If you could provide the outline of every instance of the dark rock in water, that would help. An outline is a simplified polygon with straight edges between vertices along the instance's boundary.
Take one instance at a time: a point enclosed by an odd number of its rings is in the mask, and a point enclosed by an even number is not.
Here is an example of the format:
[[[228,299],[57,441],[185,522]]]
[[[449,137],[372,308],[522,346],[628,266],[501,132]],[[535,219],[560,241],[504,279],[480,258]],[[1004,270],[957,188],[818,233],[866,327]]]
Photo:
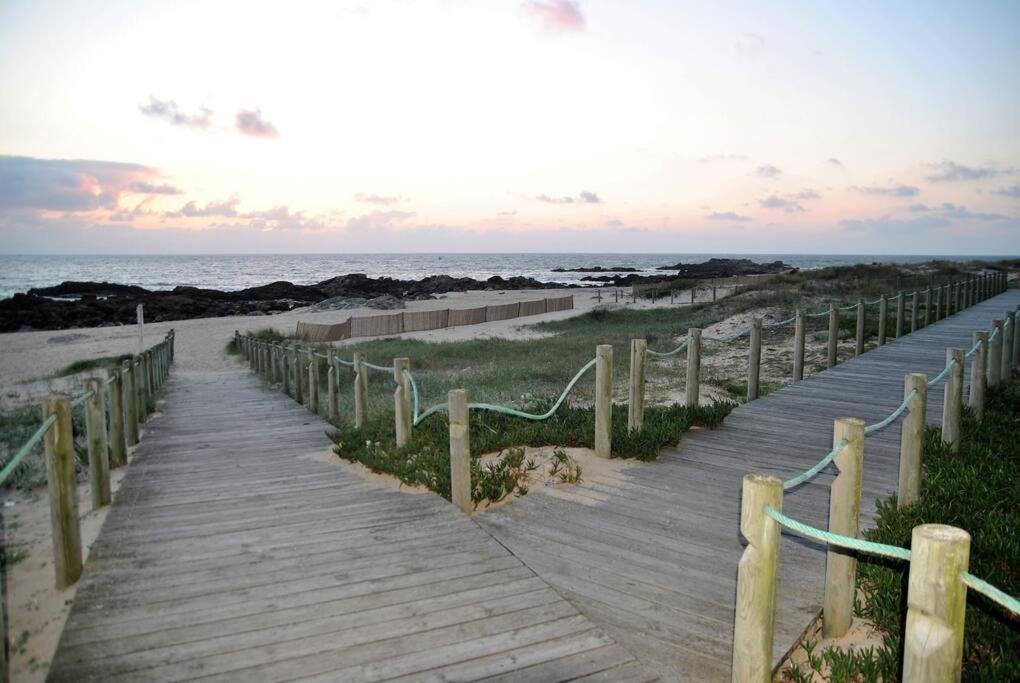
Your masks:
[[[28,289],[28,294],[33,295],[53,297],[68,297],[79,298],[86,295],[99,296],[142,296],[149,293],[146,289],[136,286],[104,282],[86,282],[66,281],[54,287]]]
[[[661,266],[656,270],[667,271],[677,271],[677,278],[717,278],[739,276],[783,273],[797,270],[781,261],[760,264],[748,259],[713,258],[699,264],[687,264],[679,263],[673,266]]]
[[[612,267],[593,266],[589,267],[569,268],[553,268],[552,272],[564,273],[568,272],[589,273],[612,273],[617,272],[632,273],[640,272],[640,269],[632,267]]]

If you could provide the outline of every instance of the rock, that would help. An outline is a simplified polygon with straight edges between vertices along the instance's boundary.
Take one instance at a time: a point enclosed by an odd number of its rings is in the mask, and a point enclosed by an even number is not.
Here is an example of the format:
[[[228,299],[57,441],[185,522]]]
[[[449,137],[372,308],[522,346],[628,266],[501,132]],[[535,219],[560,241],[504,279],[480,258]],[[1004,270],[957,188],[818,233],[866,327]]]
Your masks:
[[[762,264],[757,263],[749,259],[712,258],[707,261],[696,264],[687,264],[679,263],[673,266],[661,266],[656,270],[667,271],[677,271],[677,278],[720,278],[738,276],[783,273],[797,270],[781,261]]]
[[[640,269],[632,267],[612,267],[593,266],[589,267],[569,268],[553,268],[552,272],[564,273],[568,272],[589,273],[611,273],[615,272],[632,273],[640,272]]]

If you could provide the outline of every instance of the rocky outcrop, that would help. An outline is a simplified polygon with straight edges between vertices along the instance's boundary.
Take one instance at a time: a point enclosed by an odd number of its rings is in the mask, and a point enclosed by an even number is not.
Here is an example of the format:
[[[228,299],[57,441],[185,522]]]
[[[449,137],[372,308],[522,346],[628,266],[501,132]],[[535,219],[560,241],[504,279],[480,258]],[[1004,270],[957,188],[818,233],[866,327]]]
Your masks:
[[[749,259],[712,258],[705,262],[694,264],[679,263],[672,266],[661,266],[656,270],[667,271],[677,271],[677,278],[717,278],[752,275],[771,274],[790,272],[797,270],[781,261],[776,261],[769,263],[757,263]]]

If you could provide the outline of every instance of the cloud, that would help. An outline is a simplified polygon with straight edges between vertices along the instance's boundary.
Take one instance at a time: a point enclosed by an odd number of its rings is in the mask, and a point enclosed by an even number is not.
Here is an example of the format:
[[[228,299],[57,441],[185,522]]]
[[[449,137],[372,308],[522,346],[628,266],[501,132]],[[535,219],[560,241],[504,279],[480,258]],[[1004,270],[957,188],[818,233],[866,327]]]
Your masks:
[[[1013,173],[1015,169],[998,169],[992,166],[972,167],[961,165],[949,160],[945,160],[935,164],[927,164],[930,168],[935,169],[935,173],[924,177],[930,182],[954,182],[990,179]]]
[[[213,201],[208,203],[203,207],[198,206],[197,202],[193,200],[188,202],[177,211],[167,212],[164,215],[169,218],[217,217],[236,217],[239,215],[237,208],[240,200],[235,196],[223,201]]]
[[[775,209],[781,209],[788,213],[795,213],[805,211],[804,207],[795,201],[777,196],[773,195],[763,200],[759,200],[759,204],[762,208]]]
[[[273,124],[263,119],[260,110],[256,108],[253,110],[241,110],[236,113],[236,126],[241,134],[251,137],[269,139],[274,139],[279,137],[278,131]]]
[[[920,192],[919,188],[903,184],[897,184],[883,187],[879,186],[852,186],[851,189],[864,194],[885,196],[904,197],[910,197],[917,196]]]
[[[182,194],[182,190],[169,184],[156,184],[144,181],[135,181],[129,186],[129,190],[134,193],[143,194],[177,195]]]
[[[749,160],[747,156],[740,154],[714,154],[698,157],[697,162],[701,164],[708,164],[724,162],[741,162]]]
[[[347,221],[345,227],[348,231],[359,232],[385,230],[395,227],[395,224],[403,222],[417,215],[413,212],[392,210],[390,211],[377,211],[361,216],[352,218]]]
[[[835,166],[840,167],[844,167],[844,164],[838,159],[833,157],[829,157],[825,163]]]
[[[1013,186],[1000,188],[992,191],[992,194],[1013,198],[1020,198],[1020,185],[1015,185]]]
[[[153,182],[162,174],[156,169],[138,164],[91,160],[44,159],[18,156],[0,156],[0,209],[31,209],[55,211],[90,211],[100,209],[116,210],[123,195],[133,193],[146,193],[153,189],[159,190],[158,194],[167,194],[173,188],[168,185],[158,185]]]
[[[358,192],[353,195],[354,199],[360,202],[378,205],[387,206],[400,202],[404,198],[400,195],[381,195],[370,193]]]
[[[910,219],[898,219],[885,216],[879,218],[857,219],[846,219],[839,222],[839,226],[846,230],[854,232],[874,232],[880,234],[894,233],[915,235],[935,230],[940,230],[951,226],[951,221],[941,217],[925,217]]]
[[[741,215],[731,211],[727,212],[714,212],[707,215],[706,218],[713,220],[727,221],[746,222],[753,220],[750,217]]]
[[[558,32],[582,32],[585,28],[585,20],[578,3],[571,0],[533,0],[523,4],[524,10],[547,31]]]
[[[760,34],[754,33],[744,33],[737,42],[735,46],[738,53],[747,56],[753,56],[759,54],[764,50],[765,42],[764,38]]]
[[[508,217],[516,215],[518,212],[515,208],[514,210],[504,211],[497,212],[497,216],[504,217]]]
[[[777,167],[770,164],[758,166],[755,172],[759,177],[772,178],[781,175],[782,171]]]
[[[909,207],[909,210],[914,213],[927,213],[940,216],[947,219],[968,220],[1002,220],[1008,217],[1004,215],[995,213],[978,212],[974,212],[961,205],[946,202],[936,206],[930,206],[923,204],[914,204]]]
[[[556,197],[545,194],[533,195],[525,195],[525,198],[547,203],[564,205],[569,204],[599,204],[603,202],[596,193],[588,191],[581,191],[578,196],[564,196]]]
[[[139,105],[139,109],[144,115],[166,121],[172,125],[204,130],[210,126],[213,111],[205,107],[200,107],[199,112],[190,114],[182,113],[174,100],[160,100],[150,94],[150,100],[148,104]]]
[[[817,192],[810,188],[807,188],[799,192],[786,194],[785,197],[795,200],[812,200],[820,198],[820,196]]]

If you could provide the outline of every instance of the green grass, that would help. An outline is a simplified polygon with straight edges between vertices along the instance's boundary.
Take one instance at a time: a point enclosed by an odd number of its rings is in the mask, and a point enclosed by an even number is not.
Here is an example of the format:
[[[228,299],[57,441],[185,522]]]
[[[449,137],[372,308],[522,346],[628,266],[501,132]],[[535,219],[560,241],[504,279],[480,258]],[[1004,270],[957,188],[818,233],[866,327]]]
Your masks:
[[[1020,488],[1016,476],[1020,463],[1020,383],[989,393],[983,422],[978,423],[968,412],[963,419],[960,453],[954,454],[942,443],[937,430],[927,430],[920,500],[908,506],[897,507],[895,497],[880,502],[877,527],[864,534],[870,540],[909,548],[912,528],[923,523],[942,523],[962,528],[972,535],[969,571],[1012,595],[1020,594]],[[899,681],[902,658],[902,627],[905,616],[905,588],[909,564],[886,561],[862,554],[857,584],[867,599],[857,605],[858,615],[872,620],[883,633],[883,647],[875,651],[855,654],[831,649],[817,655],[832,669],[832,680]],[[1020,618],[1010,617],[1005,610],[973,591],[968,593],[963,664],[963,681],[995,681],[1020,680]],[[794,680],[806,680],[807,666],[790,676]]]
[[[119,367],[123,362],[131,359],[134,354],[122,354],[120,355],[89,359],[75,361],[53,374],[52,377],[61,377],[88,372],[98,369],[114,368]]]
[[[592,447],[594,436],[594,409],[562,406],[549,420],[539,422],[487,411],[471,411],[470,438],[472,461],[473,500],[477,503],[485,499],[498,500],[512,493],[523,493],[515,483],[514,472],[524,466],[522,446]],[[364,464],[373,471],[393,475],[406,484],[424,486],[450,499],[448,420],[444,412],[433,414],[414,428],[412,444],[399,448],[395,444],[392,413],[375,416],[360,429],[343,423],[329,436],[335,443],[335,452],[343,459]],[[612,451],[614,457],[648,460],[656,458],[662,447],[677,443],[683,431],[694,425],[716,427],[732,409],[733,404],[722,403],[692,408],[678,405],[646,408],[644,427],[641,432],[628,431],[626,409],[618,406],[613,410],[612,429]],[[506,452],[498,462],[484,469],[477,459],[481,454]],[[547,398],[527,406],[529,410],[544,411],[553,403]],[[568,463],[562,463],[568,480],[581,477],[580,471],[573,472]]]
[[[37,406],[27,406],[0,414],[0,459],[5,464],[33,434],[42,422],[41,409]],[[5,486],[27,490],[46,483],[46,469],[43,443],[41,439],[25,457],[4,483]],[[85,425],[84,406],[78,406],[72,410],[72,427],[75,439],[76,470],[81,478],[87,471],[87,448],[85,438]]]

